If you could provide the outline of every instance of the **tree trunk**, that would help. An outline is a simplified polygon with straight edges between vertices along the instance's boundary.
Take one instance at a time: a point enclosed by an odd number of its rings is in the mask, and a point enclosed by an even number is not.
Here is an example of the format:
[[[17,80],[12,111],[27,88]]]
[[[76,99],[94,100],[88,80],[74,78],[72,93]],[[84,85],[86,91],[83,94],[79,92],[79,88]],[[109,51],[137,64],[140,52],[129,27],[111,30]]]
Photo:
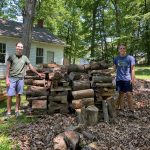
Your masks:
[[[29,59],[30,54],[30,50],[32,39],[32,30],[34,17],[35,9],[36,4],[37,0],[26,0],[24,12],[23,17],[23,29],[22,42],[24,46],[24,53]]]

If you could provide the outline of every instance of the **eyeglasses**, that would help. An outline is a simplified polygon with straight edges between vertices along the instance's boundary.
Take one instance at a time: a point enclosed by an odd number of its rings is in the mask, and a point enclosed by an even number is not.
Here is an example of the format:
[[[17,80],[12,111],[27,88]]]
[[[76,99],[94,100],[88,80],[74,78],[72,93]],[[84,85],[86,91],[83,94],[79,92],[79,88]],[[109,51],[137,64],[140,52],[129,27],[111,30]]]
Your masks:
[[[118,48],[121,49],[126,49],[124,48]]]

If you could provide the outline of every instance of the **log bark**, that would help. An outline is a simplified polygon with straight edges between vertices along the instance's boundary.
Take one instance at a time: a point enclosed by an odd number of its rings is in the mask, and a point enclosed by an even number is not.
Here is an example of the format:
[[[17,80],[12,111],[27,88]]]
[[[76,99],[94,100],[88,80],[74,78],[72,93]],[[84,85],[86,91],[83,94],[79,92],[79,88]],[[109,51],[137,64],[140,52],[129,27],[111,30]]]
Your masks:
[[[89,80],[89,78],[88,74],[79,72],[70,72],[69,77],[69,78],[71,81],[76,80]]]
[[[60,65],[56,64],[42,64],[43,68],[60,68]]]
[[[68,67],[68,73],[73,72],[85,72],[85,70],[84,65],[82,65],[70,64]]]
[[[76,109],[77,119],[78,124],[85,124],[85,107],[84,107],[80,109]]]
[[[33,100],[32,103],[32,109],[46,109],[47,107],[47,103],[46,99],[44,100]]]
[[[73,91],[83,90],[86,89],[90,89],[90,81],[73,81],[72,86]]]
[[[98,113],[99,111],[97,107],[93,105],[92,106],[88,106],[85,110],[86,112],[85,115],[86,113],[85,119],[86,117],[86,124],[89,125],[95,125],[98,121]]]
[[[65,103],[67,104],[68,103],[67,100],[67,95],[62,95],[64,96],[49,96],[49,100],[54,102]]]
[[[73,100],[72,103],[73,108],[75,109],[79,109],[83,107],[84,105],[85,108],[91,105],[94,105],[94,98],[85,98],[83,99]]]
[[[32,96],[36,97],[37,96],[48,96],[49,92],[49,88],[45,87],[29,86],[26,92],[27,97],[28,96]]]
[[[94,74],[99,75],[104,75],[111,76],[110,70],[111,71],[110,69],[104,69],[102,70],[93,70],[88,73],[91,75],[96,75]]]
[[[40,96],[38,97],[27,97],[27,101],[38,100],[46,100],[47,98],[47,96]]]
[[[106,100],[103,100],[102,103],[103,108],[104,122],[109,123],[109,120],[108,109]]]
[[[42,79],[46,77],[41,78],[38,76],[30,76],[26,75],[25,78],[26,79],[27,79],[40,80],[44,80]]]
[[[95,83],[95,87],[98,88],[102,88],[100,87],[106,88],[104,87],[111,88],[115,88],[113,84],[111,83]]]
[[[93,76],[92,78],[92,82],[97,83],[103,83],[101,82],[106,83],[112,83],[112,77],[108,76]]]
[[[45,80],[37,80],[29,79],[25,79],[25,84],[28,85],[41,86],[45,86],[46,82]]]
[[[108,65],[109,64],[105,63],[105,61],[102,61],[98,62],[93,62],[89,65],[91,65],[91,70],[97,70],[104,69],[108,69]]]
[[[94,93],[93,89],[85,89],[87,90],[73,91],[72,92],[73,99],[77,99],[88,98],[93,98],[94,97]]]

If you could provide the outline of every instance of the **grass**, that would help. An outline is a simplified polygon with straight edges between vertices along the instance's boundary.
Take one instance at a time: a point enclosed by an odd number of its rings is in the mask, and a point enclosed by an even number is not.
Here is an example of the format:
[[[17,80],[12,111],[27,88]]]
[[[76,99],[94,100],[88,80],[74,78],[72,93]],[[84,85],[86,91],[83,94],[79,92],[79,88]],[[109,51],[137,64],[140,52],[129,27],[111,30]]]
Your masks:
[[[13,150],[11,149],[19,150],[19,146],[16,145],[18,145],[17,140],[15,144],[14,141],[11,140],[11,131],[13,128],[14,127],[20,124],[20,123],[27,124],[35,121],[37,119],[33,117],[28,117],[25,115],[24,114],[20,116],[17,118],[15,118],[15,116],[6,121],[3,121],[3,117],[4,117],[6,111],[6,107],[7,105],[6,100],[0,102],[0,150]],[[15,109],[15,103],[16,105],[15,96],[12,100],[12,113],[14,113]],[[1,86],[0,88],[3,87],[3,89],[6,89],[5,84],[5,80],[0,80],[0,86]],[[23,97],[22,95],[21,100],[21,105],[25,105],[27,102],[24,95]]]
[[[150,80],[150,66],[136,66],[135,69],[135,74],[136,78],[141,79]]]

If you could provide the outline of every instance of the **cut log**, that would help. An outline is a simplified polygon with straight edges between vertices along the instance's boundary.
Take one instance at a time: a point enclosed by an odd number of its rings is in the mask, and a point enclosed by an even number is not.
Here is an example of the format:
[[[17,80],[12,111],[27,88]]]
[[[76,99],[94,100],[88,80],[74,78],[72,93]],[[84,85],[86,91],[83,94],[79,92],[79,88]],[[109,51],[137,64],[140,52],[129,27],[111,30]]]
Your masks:
[[[104,122],[109,123],[109,120],[108,109],[106,100],[103,100],[102,103],[103,108]]]
[[[62,95],[64,96],[49,96],[49,100],[55,102],[64,103],[68,103],[67,100],[67,95]]]
[[[50,79],[53,80],[61,80],[63,77],[61,73],[59,72],[55,72],[52,78]]]
[[[85,70],[84,65],[82,65],[70,64],[68,67],[68,73],[73,72],[85,72]]]
[[[38,97],[27,97],[27,101],[38,100],[43,100],[47,99],[47,96],[40,96]]]
[[[88,74],[79,72],[70,72],[69,77],[69,78],[71,81],[76,80],[89,80],[89,78]]]
[[[85,98],[81,99],[75,100],[72,101],[72,105],[74,109],[79,109],[83,107],[84,105],[85,108],[91,105],[94,105],[94,98]]]
[[[93,89],[85,89],[87,90],[73,91],[72,92],[73,99],[77,99],[88,98],[93,98],[94,97],[94,93]]]
[[[92,69],[91,68],[90,64],[84,64],[85,71],[88,72],[88,70]]]
[[[85,111],[86,117],[85,115],[86,120],[86,124],[89,125],[95,125],[98,121],[98,113],[99,111],[97,107],[93,105],[90,106],[89,105],[86,109],[85,107]]]
[[[92,75],[104,75],[111,76],[111,72],[110,74],[111,69],[105,69],[101,70],[95,70],[89,71],[89,74]]]
[[[32,97],[41,96],[48,96],[49,92],[49,88],[45,87],[29,86],[28,87],[28,88],[26,92],[26,95],[29,96],[34,96]]]
[[[102,83],[100,82],[107,83],[112,83],[112,77],[110,76],[93,76],[92,79],[93,82],[96,83]]]
[[[111,83],[95,83],[95,87],[98,88],[104,87],[111,88],[115,88],[113,84]]]
[[[95,70],[108,69],[108,65],[105,61],[101,61],[99,62],[93,62],[89,65],[91,65],[91,70]]]
[[[59,68],[61,67],[57,64],[42,64],[43,68]]]
[[[76,109],[77,119],[78,124],[85,124],[85,107],[84,107],[80,109]]]
[[[72,86],[73,91],[83,90],[86,89],[90,89],[90,81],[73,81]]]
[[[30,76],[26,75],[25,78],[26,79],[27,79],[40,80],[44,80],[42,79],[46,77],[41,78],[38,76]]]
[[[45,80],[37,80],[29,79],[25,79],[25,81],[24,81],[26,85],[30,85],[39,86],[45,86],[46,82]]]
[[[62,113],[67,113],[68,111],[68,105],[66,104],[61,104],[56,102],[50,101],[49,106],[48,104],[49,112],[49,113],[53,113],[57,112]]]
[[[54,146],[54,150],[79,150],[79,144],[80,138],[78,134],[79,133],[77,133],[74,131],[64,131],[66,132],[61,133],[54,138],[53,140]]]
[[[33,100],[32,103],[32,109],[46,109],[47,107],[47,100],[46,99],[44,100]]]

